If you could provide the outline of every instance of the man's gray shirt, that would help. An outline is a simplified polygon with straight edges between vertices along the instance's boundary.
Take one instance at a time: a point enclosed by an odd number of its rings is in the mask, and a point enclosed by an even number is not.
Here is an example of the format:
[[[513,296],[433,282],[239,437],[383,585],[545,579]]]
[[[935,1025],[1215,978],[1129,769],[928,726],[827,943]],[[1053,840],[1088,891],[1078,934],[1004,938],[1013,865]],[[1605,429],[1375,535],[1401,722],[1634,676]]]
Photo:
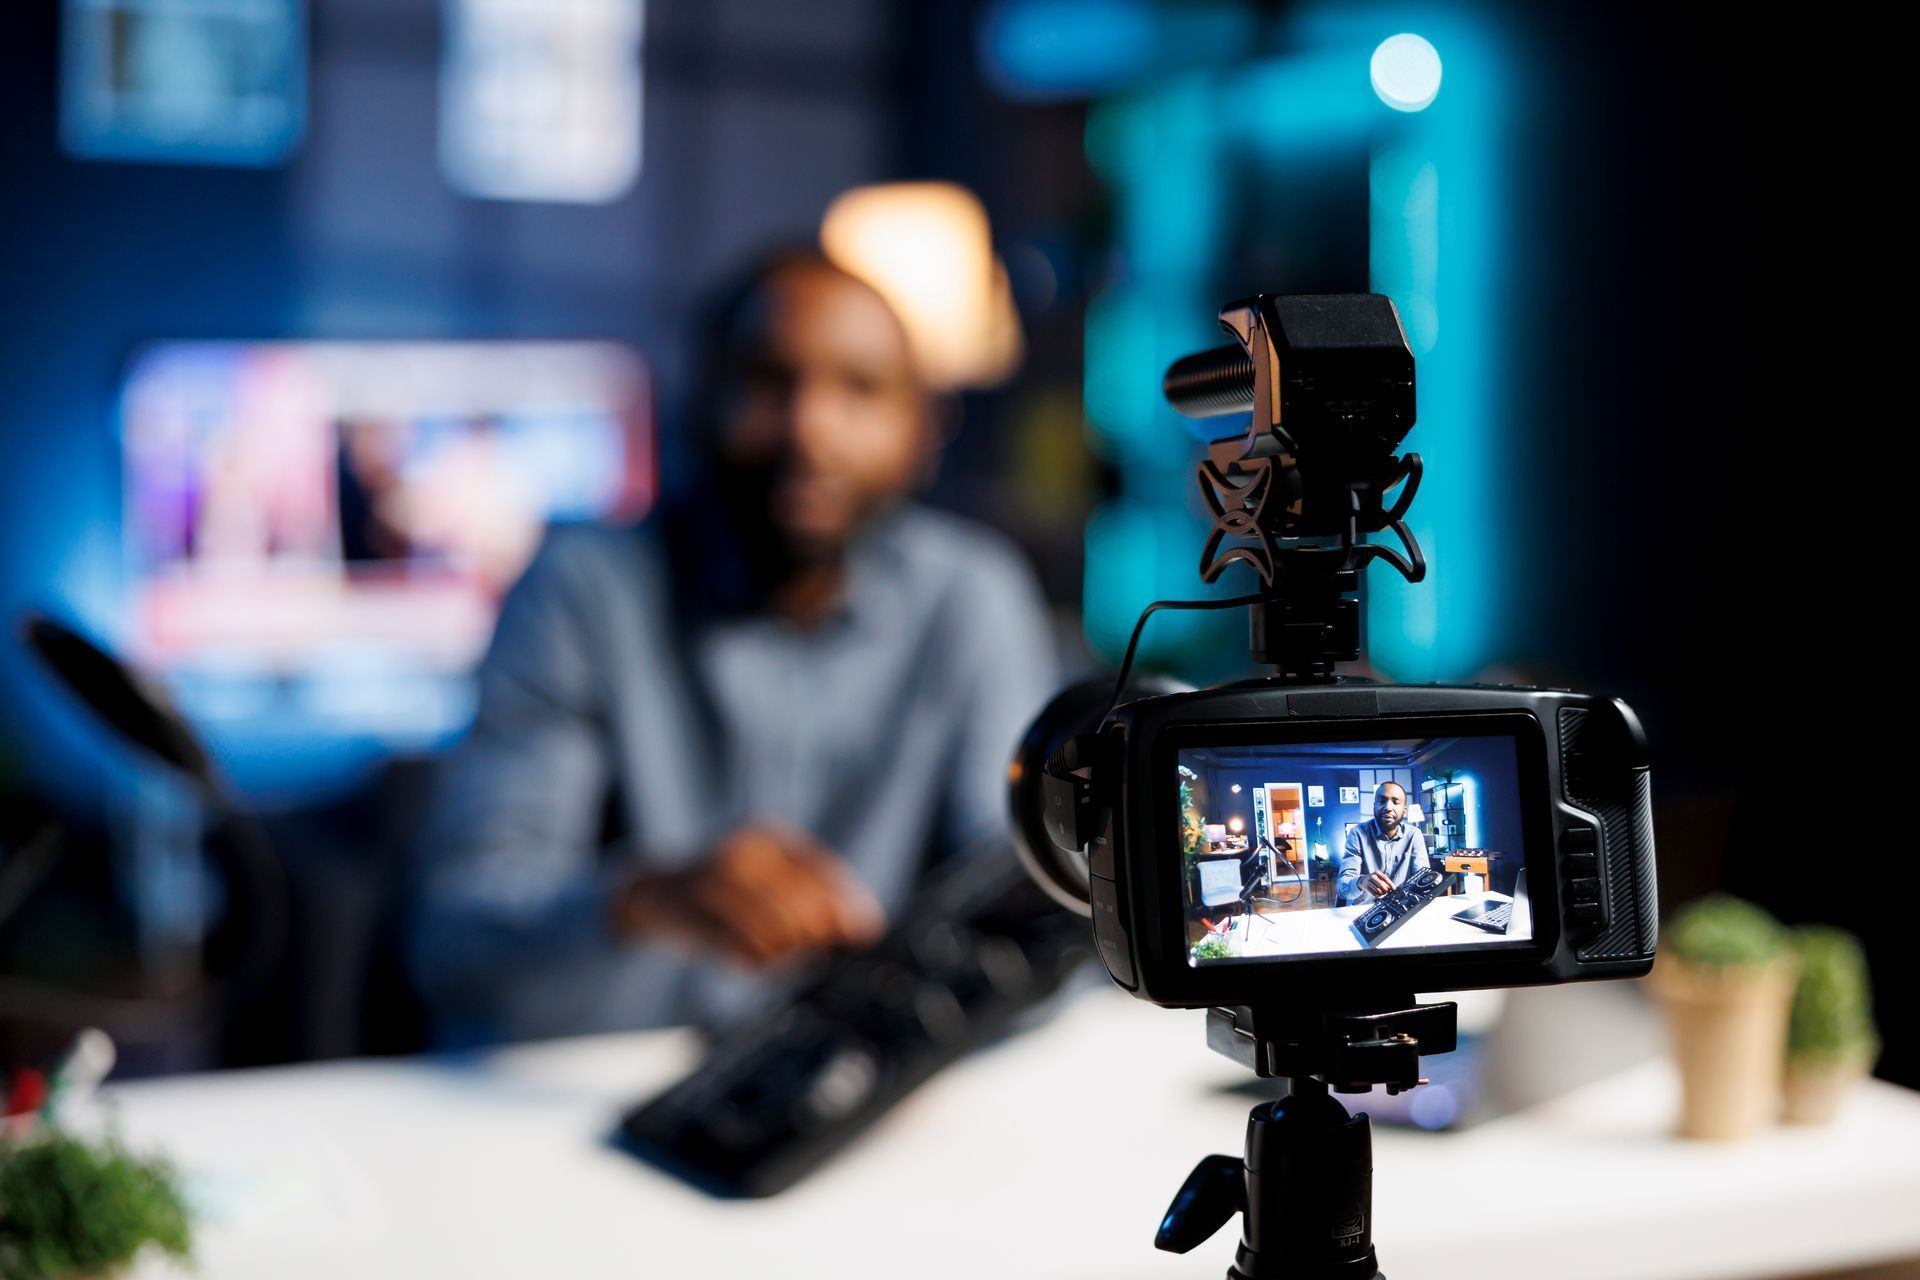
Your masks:
[[[1370,819],[1349,833],[1337,880],[1337,899],[1340,906],[1369,901],[1373,896],[1361,883],[1373,872],[1382,872],[1396,885],[1402,883],[1413,871],[1428,866],[1428,855],[1423,834],[1409,823],[1401,822],[1394,839],[1385,838],[1377,819]]]
[[[484,1035],[535,1036],[715,1019],[749,1008],[766,987],[717,961],[693,960],[674,947],[621,943],[609,932],[610,893],[636,865],[687,865],[737,826],[763,820],[795,826],[837,852],[891,914],[907,900],[928,854],[952,854],[1006,833],[1006,766],[1018,735],[1055,689],[1056,672],[1046,613],[1031,572],[1015,550],[992,532],[941,513],[906,507],[869,528],[850,553],[844,609],[822,627],[803,630],[749,606],[713,607],[710,579],[726,581],[726,556],[711,573],[677,573],[661,528],[557,527],[506,600],[481,676],[476,722],[448,760],[424,836],[421,917],[415,936],[416,972],[434,1004]],[[599,840],[610,794],[629,838],[604,849]]]

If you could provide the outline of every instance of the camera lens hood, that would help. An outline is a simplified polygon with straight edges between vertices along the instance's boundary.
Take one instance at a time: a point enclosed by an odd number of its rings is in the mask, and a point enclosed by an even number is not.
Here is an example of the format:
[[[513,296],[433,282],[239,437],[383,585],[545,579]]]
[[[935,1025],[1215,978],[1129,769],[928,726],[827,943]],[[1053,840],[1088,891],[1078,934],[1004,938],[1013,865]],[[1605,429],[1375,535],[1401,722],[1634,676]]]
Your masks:
[[[1115,693],[1113,677],[1101,676],[1077,683],[1060,692],[1032,722],[1008,765],[1013,844],[1024,867],[1039,886],[1060,905],[1085,917],[1092,914],[1085,847],[1069,848],[1056,844],[1047,827],[1046,773],[1048,765],[1074,737],[1098,731]],[[1192,686],[1162,677],[1142,677],[1129,683],[1123,701],[1191,690]]]

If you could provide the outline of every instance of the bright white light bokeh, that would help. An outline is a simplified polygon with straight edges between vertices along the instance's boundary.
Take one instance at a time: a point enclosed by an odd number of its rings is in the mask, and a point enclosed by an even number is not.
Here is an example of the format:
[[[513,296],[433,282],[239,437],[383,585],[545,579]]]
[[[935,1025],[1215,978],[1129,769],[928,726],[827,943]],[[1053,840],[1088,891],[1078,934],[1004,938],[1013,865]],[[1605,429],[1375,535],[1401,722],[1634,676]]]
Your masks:
[[[1442,68],[1440,57],[1432,44],[1418,34],[1400,33],[1385,39],[1375,50],[1370,61],[1370,76],[1373,89],[1386,105],[1403,112],[1416,112],[1424,109],[1433,102],[1441,86]]]
[[[439,146],[442,170],[453,188],[469,196],[494,199],[601,204],[620,198],[635,184],[641,167],[643,133],[643,77],[640,47],[645,25],[645,0],[446,0],[447,32],[440,83]]]

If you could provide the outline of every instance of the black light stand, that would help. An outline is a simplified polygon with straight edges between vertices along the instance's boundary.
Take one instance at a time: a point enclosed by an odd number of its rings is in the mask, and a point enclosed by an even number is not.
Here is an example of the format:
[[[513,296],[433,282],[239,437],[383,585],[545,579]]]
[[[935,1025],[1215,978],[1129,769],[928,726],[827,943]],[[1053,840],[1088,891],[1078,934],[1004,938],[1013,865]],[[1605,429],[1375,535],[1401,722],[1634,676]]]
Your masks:
[[[22,1008],[38,1021],[103,1025],[122,1038],[159,1038],[179,1026],[197,1023],[216,1031],[251,1005],[272,978],[286,947],[289,908],[283,867],[259,818],[238,801],[200,739],[166,693],[75,629],[39,612],[28,612],[18,622],[20,634],[65,691],[94,714],[117,740],[174,771],[190,786],[210,819],[211,849],[227,863],[233,960],[197,994],[180,1000],[102,997],[16,980],[0,985],[0,1008]],[[15,889],[0,883],[0,919],[16,895],[24,895],[31,884]]]

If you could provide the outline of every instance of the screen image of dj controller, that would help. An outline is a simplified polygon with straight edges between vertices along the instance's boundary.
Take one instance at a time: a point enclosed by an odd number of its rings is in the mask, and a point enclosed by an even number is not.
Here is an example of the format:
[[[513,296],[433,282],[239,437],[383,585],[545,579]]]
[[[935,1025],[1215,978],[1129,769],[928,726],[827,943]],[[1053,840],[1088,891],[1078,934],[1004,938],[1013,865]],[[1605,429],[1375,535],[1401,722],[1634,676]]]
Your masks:
[[[1376,947],[1439,894],[1445,883],[1445,877],[1424,867],[1409,877],[1407,881],[1391,890],[1353,920],[1351,927],[1362,943],[1369,947]]]

